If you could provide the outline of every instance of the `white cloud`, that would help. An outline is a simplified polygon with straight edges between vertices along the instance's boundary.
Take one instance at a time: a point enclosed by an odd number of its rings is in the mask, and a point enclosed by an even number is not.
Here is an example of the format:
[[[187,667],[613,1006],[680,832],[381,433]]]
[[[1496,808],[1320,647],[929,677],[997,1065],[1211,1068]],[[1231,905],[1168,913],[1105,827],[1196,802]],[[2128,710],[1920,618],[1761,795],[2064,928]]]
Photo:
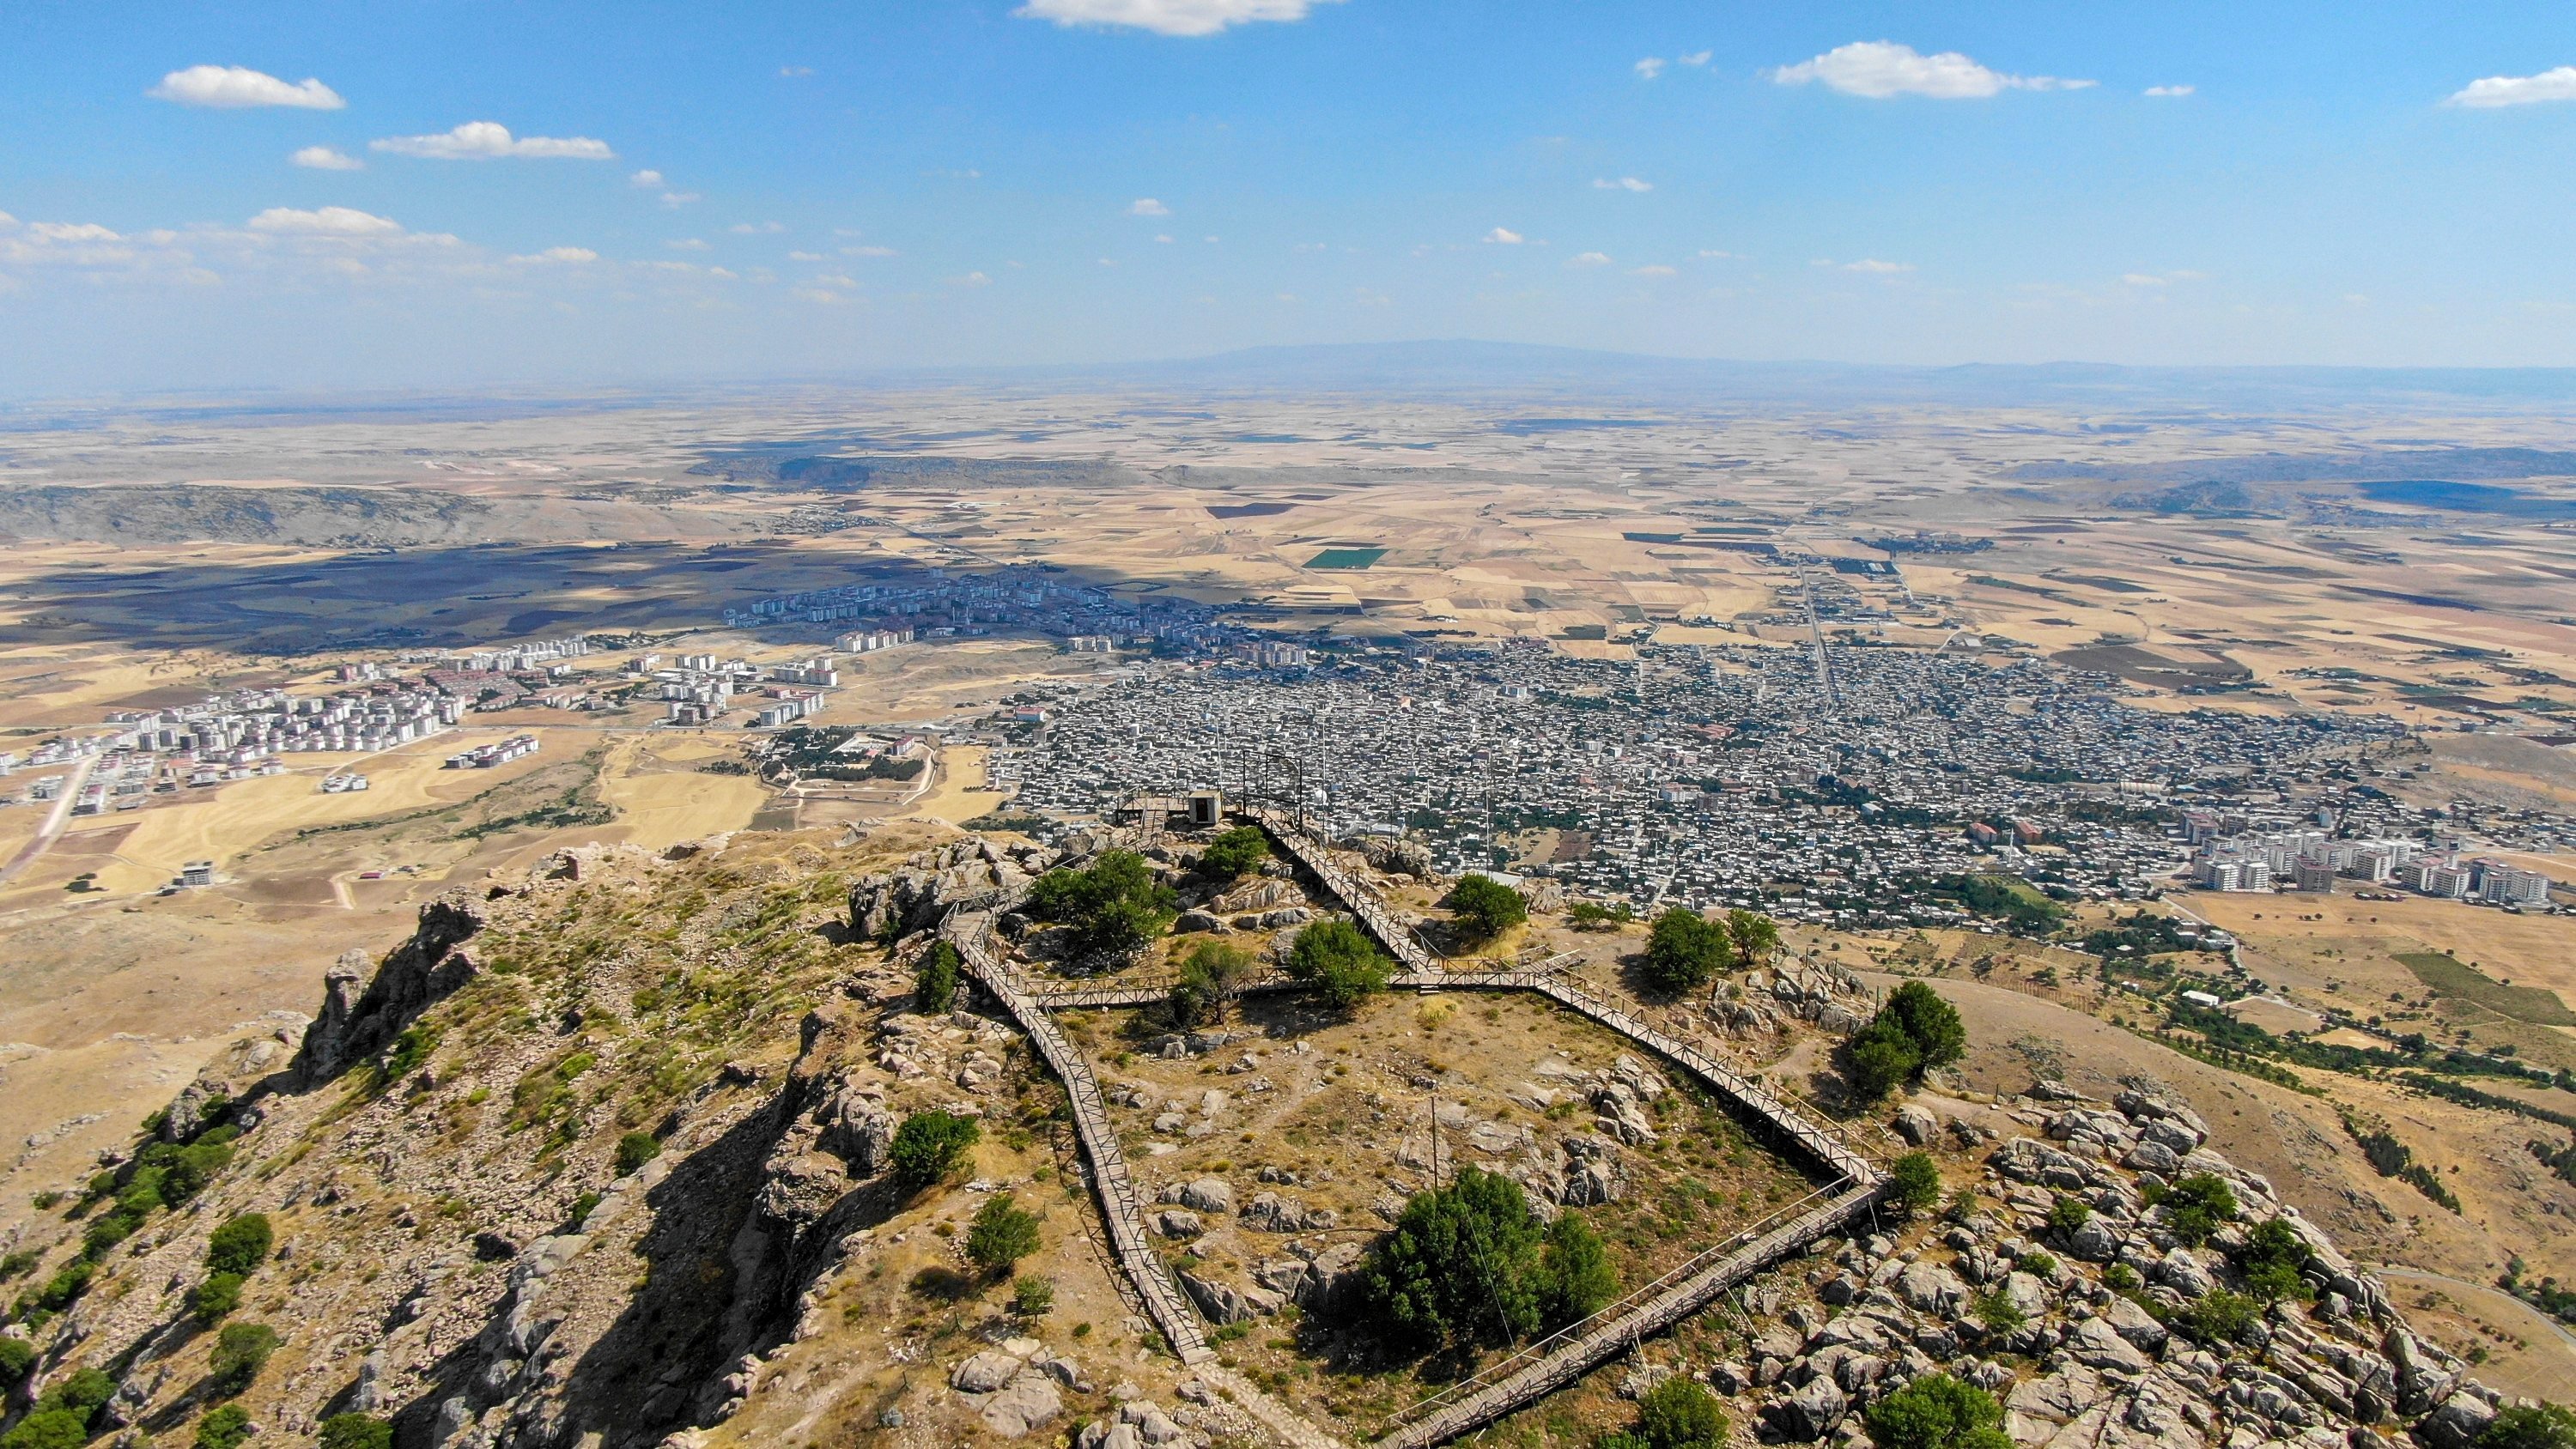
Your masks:
[[[676,208],[695,203],[703,199],[700,193],[676,191],[665,191],[659,199],[665,207]]]
[[[1331,0],[1029,0],[1013,13],[1022,17],[1051,21],[1060,26],[1105,26],[1138,28],[1162,35],[1195,37],[1213,35],[1233,25],[1257,22],[1295,22],[1305,18],[1315,3],[1335,3]]]
[[[707,251],[711,247],[704,240],[696,238],[684,238],[666,241],[665,245],[668,249],[696,252]]]
[[[794,250],[788,253],[788,260],[803,262],[818,262],[826,259],[821,254],[800,250]]]
[[[629,178],[630,184],[636,187],[650,189],[664,187],[666,183],[663,174],[653,168],[635,171]]]
[[[739,235],[774,234],[782,232],[786,229],[783,224],[773,220],[757,223],[744,222],[732,225],[728,230]]]
[[[1174,238],[1168,234],[1158,234],[1152,239],[1159,244],[1173,244]]]
[[[2157,288],[2169,286],[2175,283],[2202,280],[2206,274],[2195,270],[2182,269],[2159,274],[2135,272],[2124,273],[2119,280],[2126,286],[2142,288]]]
[[[1677,275],[1677,269],[1668,265],[1650,264],[1631,269],[1630,275],[1642,278],[1662,278]]]
[[[783,78],[795,78],[812,76],[814,72],[811,67],[805,66],[784,65],[780,68],[779,75]]]
[[[301,168],[335,171],[355,171],[364,169],[363,162],[328,145],[314,145],[298,149],[289,156],[290,163]]]
[[[896,249],[880,245],[862,245],[840,249],[843,255],[866,258],[885,258],[899,255]]]
[[[2192,84],[2154,85],[2146,88],[2141,93],[2147,97],[2162,98],[2178,98],[2192,96],[2197,88]]]
[[[1114,268],[1119,264],[1115,259],[1106,257],[1096,259],[1096,265],[1105,268]]]
[[[1152,198],[1141,198],[1131,203],[1127,210],[1130,215],[1138,216],[1165,217],[1171,214],[1170,210],[1164,203]]]
[[[1875,259],[1862,259],[1843,264],[1841,269],[1850,272],[1877,275],[1892,275],[1910,272],[1915,269],[1913,264]]]
[[[1701,67],[1706,65],[1712,57],[1713,52],[1708,50],[1681,54],[1676,57],[1679,64],[1688,67]]]
[[[600,254],[590,249],[572,246],[556,246],[531,254],[511,256],[508,261],[518,264],[554,264],[577,265],[598,261]]]
[[[2095,82],[2047,77],[2022,77],[1995,71],[1955,51],[1926,56],[1901,43],[1876,41],[1849,43],[1803,63],[1773,69],[1767,75],[1778,84],[1789,85],[1819,82],[1840,93],[1876,99],[1913,95],[1937,99],[1975,99],[1991,97],[2006,89],[2065,90],[2089,88]]]
[[[443,160],[508,158],[610,160],[616,155],[605,142],[590,138],[514,137],[505,126],[488,120],[460,124],[447,133],[384,138],[371,141],[371,149],[400,155]]]
[[[1703,249],[1697,252],[1698,258],[1712,260],[1741,259],[1740,255],[1726,250],[1708,249]]]
[[[1591,183],[1594,189],[1607,190],[1622,190],[1634,193],[1644,193],[1653,190],[1652,184],[1632,176],[1614,179],[1597,178]]]
[[[2445,105],[2468,108],[2495,108],[2544,102],[2576,100],[2576,66],[2561,66],[2529,76],[2495,76],[2478,79],[2446,99]]]
[[[327,206],[315,211],[282,207],[268,208],[249,220],[248,225],[254,231],[282,234],[352,237],[398,235],[405,230],[400,224],[388,218],[345,207]]]
[[[2352,306],[2367,306],[2371,300],[2367,295],[2358,293],[2348,293],[2343,295],[2341,300],[2346,304]]]
[[[29,240],[45,243],[70,243],[115,242],[126,240],[121,234],[103,225],[92,223],[66,223],[39,222],[29,224],[24,231]]]
[[[323,110],[343,109],[345,100],[316,78],[292,83],[250,68],[205,64],[170,72],[148,94],[155,98],[198,107],[226,109],[284,107]]]
[[[1608,265],[1613,259],[1606,254],[1598,251],[1586,251],[1571,258],[1564,264],[1570,267],[1588,267]]]
[[[982,287],[990,285],[991,279],[984,272],[977,270],[958,277],[949,278],[950,285],[962,287]]]
[[[1634,63],[1634,71],[1642,79],[1650,81],[1658,77],[1668,63],[1661,58],[1649,57],[1641,59]]]
[[[1496,226],[1483,236],[1482,241],[1493,244],[1514,245],[1522,244],[1525,239],[1522,234],[1500,226]]]

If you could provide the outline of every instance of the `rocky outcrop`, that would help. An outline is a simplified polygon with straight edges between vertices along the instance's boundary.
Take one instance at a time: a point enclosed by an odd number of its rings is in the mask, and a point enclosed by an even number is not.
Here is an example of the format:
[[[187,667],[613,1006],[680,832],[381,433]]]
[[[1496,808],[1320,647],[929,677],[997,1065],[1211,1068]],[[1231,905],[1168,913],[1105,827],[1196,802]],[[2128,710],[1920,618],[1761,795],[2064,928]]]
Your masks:
[[[908,857],[900,869],[862,878],[850,889],[849,918],[852,931],[869,940],[891,940],[931,928],[952,909],[1007,912],[1024,899],[1035,876],[1055,861],[1054,853],[1035,846],[1007,851],[992,841],[969,838]]]
[[[294,1087],[307,1090],[338,1075],[350,1065],[384,1049],[425,1010],[473,979],[479,967],[460,946],[482,930],[487,918],[479,892],[454,889],[423,904],[413,936],[382,959],[363,987],[367,960],[362,952],[347,953],[327,972],[321,1009],[306,1031],[290,1072]]]

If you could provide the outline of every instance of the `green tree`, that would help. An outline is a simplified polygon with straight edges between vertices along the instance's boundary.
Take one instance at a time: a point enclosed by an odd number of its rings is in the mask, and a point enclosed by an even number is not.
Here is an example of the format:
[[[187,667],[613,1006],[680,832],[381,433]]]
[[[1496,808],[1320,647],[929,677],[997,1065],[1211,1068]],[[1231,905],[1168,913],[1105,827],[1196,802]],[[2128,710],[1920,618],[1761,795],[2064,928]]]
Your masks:
[[[66,1410],[41,1408],[30,1413],[5,1435],[0,1435],[0,1449],[79,1449],[88,1439],[88,1414]]]
[[[2476,1443],[2476,1449],[2576,1449],[2576,1410],[2561,1404],[2541,1404],[2533,1406],[2515,1406],[2502,1409],[2481,1433]]]
[[[318,1449],[393,1449],[393,1427],[391,1423],[363,1413],[349,1412],[332,1416],[321,1423],[317,1441]]]
[[[228,1398],[247,1389],[267,1362],[280,1342],[279,1335],[268,1325],[255,1323],[234,1323],[223,1327],[209,1359],[209,1374],[215,1393]]]
[[[1623,901],[1609,907],[1589,900],[1573,903],[1567,912],[1568,923],[1575,929],[1589,931],[1602,930],[1613,930],[1635,919],[1634,907]]]
[[[997,1277],[1009,1271],[1015,1263],[1041,1247],[1039,1217],[1016,1206],[1012,1194],[1005,1192],[991,1195],[974,1215],[966,1241],[967,1257],[989,1276]]]
[[[1635,1436],[1649,1449],[1723,1449],[1731,1425],[1716,1397],[1698,1381],[1676,1373],[1640,1398]]]
[[[1726,957],[1728,944],[1724,931],[1701,916],[1697,911],[1676,907],[1659,915],[1653,923],[1643,963],[1643,979],[1656,990],[1675,994],[1705,984],[1717,974]]]
[[[31,1343],[22,1339],[0,1337],[0,1380],[12,1385],[22,1383],[35,1362],[37,1352]]]
[[[1055,1297],[1055,1289],[1051,1280],[1041,1277],[1022,1275],[1014,1279],[1011,1310],[1015,1315],[1025,1318],[1039,1318],[1051,1311]]]
[[[85,1423],[114,1396],[116,1381],[97,1366],[84,1366],[47,1387],[35,1408],[77,1414]]]
[[[1890,1202],[1909,1211],[1920,1211],[1939,1203],[1942,1181],[1937,1164],[1928,1153],[1918,1151],[1901,1155],[1892,1163]]]
[[[1741,908],[1729,909],[1725,921],[1725,930],[1740,968],[1750,969],[1760,964],[1779,948],[1780,938],[1776,921],[1764,914]]]
[[[974,1119],[932,1108],[908,1116],[898,1128],[889,1150],[889,1160],[897,1180],[910,1187],[923,1189],[949,1177],[972,1146],[980,1140],[980,1127]]]
[[[1219,941],[1203,941],[1193,946],[1180,963],[1180,977],[1166,1003],[1178,1029],[1189,1030],[1220,1017],[1256,964],[1251,954],[1243,948]]]
[[[239,1214],[227,1220],[210,1235],[204,1262],[211,1272],[247,1276],[255,1272],[267,1259],[274,1243],[273,1227],[265,1215],[256,1212]]]
[[[2048,1217],[2050,1227],[2062,1237],[2069,1237],[2088,1222],[2093,1213],[2092,1207],[2081,1199],[2060,1193],[2053,1200]]]
[[[193,1449],[235,1449],[251,1437],[253,1426],[247,1411],[237,1404],[223,1404],[210,1411],[199,1421],[193,1441]]]
[[[1465,940],[1472,944],[1487,942],[1527,920],[1526,904],[1517,890],[1480,873],[1470,873],[1460,878],[1450,893],[1449,901],[1455,922]]]
[[[1897,988],[1881,1011],[1882,1017],[1892,1017],[1921,1058],[1918,1071],[1949,1065],[1963,1056],[1967,1042],[1966,1030],[1957,1009],[1924,982],[1910,981]]]
[[[2173,1314],[2170,1321],[2187,1335],[2205,1345],[2219,1346],[2241,1339],[2260,1317],[2260,1308],[2253,1300],[2225,1289],[2214,1289]]]
[[[1902,1033],[1873,1022],[1854,1035],[1844,1046],[1847,1080],[1855,1097],[1862,1102],[1878,1102],[1912,1078],[1921,1060]]]
[[[1413,1194],[1392,1230],[1373,1246],[1362,1277],[1374,1323],[1391,1341],[1426,1350],[1454,1341],[1500,1346],[1529,1336],[1543,1324],[1548,1303],[1540,1263],[1543,1230],[1516,1181],[1470,1166],[1461,1169],[1454,1183]]]
[[[1922,1376],[1868,1408],[1863,1422],[1875,1449],[2010,1449],[2011,1441],[2002,1430],[2003,1408],[1993,1395],[1942,1372]]]
[[[2248,1230],[2244,1242],[2231,1256],[2252,1298],[2267,1304],[2286,1298],[2304,1302],[2314,1295],[2303,1275],[2313,1260],[2313,1251],[2284,1217],[2274,1216]]]
[[[923,953],[916,965],[914,992],[914,1010],[928,1014],[946,1013],[954,1005],[963,976],[962,956],[954,944],[944,939],[935,939]]]
[[[1242,826],[1228,829],[1217,834],[1202,852],[1196,868],[1201,875],[1218,882],[1230,882],[1257,868],[1271,853],[1266,838],[1256,827]]]
[[[1144,857],[1132,851],[1104,851],[1088,867],[1049,872],[1034,884],[1025,907],[1034,916],[1067,924],[1077,951],[1112,953],[1131,951],[1160,935],[1176,913],[1177,897],[1170,887],[1156,880]]]
[[[1584,1320],[1611,1302],[1619,1292],[1620,1278],[1600,1235],[1578,1214],[1568,1212],[1549,1225],[1542,1255],[1542,1271],[1546,1287],[1545,1315],[1553,1326]]]
[[[210,1274],[189,1293],[190,1312],[203,1324],[211,1326],[235,1311],[240,1305],[245,1280],[239,1273],[217,1272]]]
[[[1348,1013],[1369,996],[1385,990],[1393,972],[1393,964],[1357,924],[1347,918],[1333,917],[1304,926],[1296,937],[1285,964],[1289,975],[1316,987],[1318,996],[1332,1009]]]

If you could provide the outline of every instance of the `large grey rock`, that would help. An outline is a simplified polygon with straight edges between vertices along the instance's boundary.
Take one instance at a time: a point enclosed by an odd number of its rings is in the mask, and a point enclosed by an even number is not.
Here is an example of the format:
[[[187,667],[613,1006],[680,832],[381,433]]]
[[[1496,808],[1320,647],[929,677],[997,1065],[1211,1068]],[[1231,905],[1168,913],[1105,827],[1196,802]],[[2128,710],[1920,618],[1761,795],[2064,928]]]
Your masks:
[[[2098,1377],[2087,1368],[2075,1365],[2041,1377],[2025,1380],[2013,1386],[2004,1403],[2010,1412],[2059,1423],[2072,1421],[2101,1402],[2106,1394]]]
[[[1026,1364],[1019,1357],[996,1350],[987,1350],[971,1357],[958,1366],[951,1376],[951,1387],[965,1393],[990,1393],[1002,1389],[1021,1373]]]
[[[1255,1300],[1243,1290],[1218,1280],[1183,1271],[1177,1275],[1180,1284],[1204,1317],[1220,1326],[1248,1322],[1262,1312]]]
[[[2147,1171],[2170,1176],[2180,1168],[2181,1156],[2161,1142],[2149,1140],[2140,1142],[2122,1158],[2122,1165],[2136,1171]]]
[[[1053,1420],[1062,1412],[1063,1402],[1057,1386],[1046,1377],[1036,1373],[1022,1373],[984,1403],[978,1414],[986,1427],[999,1436],[1010,1438],[1020,1437]]]
[[[2418,1433],[2432,1449],[2471,1449],[2496,1415],[2496,1409],[2476,1394],[2465,1390],[2450,1396],[2418,1425]]]
[[[2066,1245],[2069,1255],[2082,1261],[2106,1263],[2118,1256],[2121,1235],[2099,1213],[2088,1218],[2067,1236]]]
[[[2080,1322],[2070,1331],[2061,1347],[2075,1361],[2090,1368],[2131,1373],[2144,1372],[2152,1361],[2125,1338],[2103,1317],[2097,1316]]]
[[[1235,1206],[1234,1192],[1231,1186],[1220,1178],[1205,1177],[1190,1182],[1180,1190],[1179,1200],[1183,1206],[1211,1213],[1231,1213]]]
[[[2170,1337],[2168,1330],[2141,1306],[2127,1297],[2114,1295],[2109,1304],[2101,1310],[2096,1321],[2105,1322],[2124,1339],[2146,1353],[2154,1353],[2161,1350]]]
[[[1935,1138],[1939,1129],[1938,1119],[1927,1109],[1917,1104],[1909,1103],[1899,1108],[1893,1119],[1893,1128],[1908,1144],[1918,1147],[1926,1146]]]
[[[2189,1298],[2196,1299],[2208,1293],[2216,1286],[2215,1279],[2188,1247],[2176,1247],[2166,1254],[2155,1270],[2154,1281],[2171,1288]]]
[[[1829,1435],[1841,1421],[1849,1407],[1848,1397],[1831,1378],[1819,1376],[1778,1403],[1774,1420],[1784,1436],[1798,1442],[1813,1442]]]
[[[1968,1285],[1949,1269],[1925,1262],[1918,1262],[1906,1267],[1896,1280],[1896,1291],[1907,1305],[1921,1312],[1938,1314],[1945,1317],[1955,1314],[1968,1302],[1970,1295]]]

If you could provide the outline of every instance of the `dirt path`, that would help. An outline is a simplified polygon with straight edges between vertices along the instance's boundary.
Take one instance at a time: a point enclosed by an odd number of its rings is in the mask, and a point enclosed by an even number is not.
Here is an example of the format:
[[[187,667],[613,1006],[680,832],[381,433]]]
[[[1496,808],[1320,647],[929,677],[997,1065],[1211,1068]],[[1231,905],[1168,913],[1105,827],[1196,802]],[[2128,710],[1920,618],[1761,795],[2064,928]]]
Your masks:
[[[0,871],[0,886],[4,886],[45,854],[62,832],[72,807],[83,789],[96,759],[85,756],[76,763],[46,819],[34,836]]]

